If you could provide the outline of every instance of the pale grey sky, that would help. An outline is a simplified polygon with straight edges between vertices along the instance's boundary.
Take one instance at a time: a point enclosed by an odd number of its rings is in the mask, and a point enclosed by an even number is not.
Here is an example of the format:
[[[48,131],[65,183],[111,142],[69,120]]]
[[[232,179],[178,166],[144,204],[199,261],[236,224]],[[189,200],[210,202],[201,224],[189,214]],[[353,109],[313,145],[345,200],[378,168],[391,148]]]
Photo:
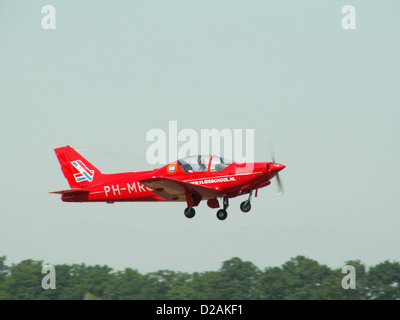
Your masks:
[[[400,261],[400,205],[399,201],[400,155],[400,3],[396,1],[217,1],[49,1],[5,1],[0,3],[0,133],[2,150],[0,178],[0,255],[7,255],[9,264],[30,258],[54,264],[67,263],[106,264],[118,270],[129,267],[145,272],[167,269],[192,272],[218,269],[222,262],[235,256],[251,261],[261,268],[279,265],[300,254],[332,267],[340,267],[349,259],[359,259],[370,266],[388,259]],[[178,129],[254,129],[256,161],[270,161],[269,143],[273,143],[276,160],[288,166],[280,175],[286,191],[284,197],[278,197],[275,181],[253,200],[251,213],[245,216],[238,207],[244,197],[230,200],[229,218],[222,222],[215,217],[216,210],[201,204],[194,219],[188,221],[183,214],[185,203],[68,204],[47,192],[69,188],[52,149],[71,144],[103,172],[141,171],[155,168],[146,162],[146,133],[153,128],[168,130],[169,120],[178,120]],[[41,8],[49,3],[56,8],[56,30],[43,30]],[[352,4],[356,10],[356,30],[344,30],[341,25],[343,5]]]

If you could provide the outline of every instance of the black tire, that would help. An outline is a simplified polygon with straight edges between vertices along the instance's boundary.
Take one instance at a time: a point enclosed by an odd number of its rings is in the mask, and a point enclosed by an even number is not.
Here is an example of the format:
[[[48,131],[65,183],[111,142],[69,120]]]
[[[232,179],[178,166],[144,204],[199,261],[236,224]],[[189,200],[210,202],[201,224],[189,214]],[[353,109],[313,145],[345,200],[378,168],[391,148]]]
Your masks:
[[[249,212],[251,209],[251,204],[249,200],[245,200],[247,201],[243,201],[240,206],[241,211],[245,213]]]
[[[225,209],[221,209],[219,210],[218,210],[216,215],[219,220],[221,220],[221,221],[226,219],[228,214],[227,215],[227,211]]]
[[[194,217],[195,215],[195,209],[193,207],[189,207],[184,210],[184,215],[188,218],[190,219]]]

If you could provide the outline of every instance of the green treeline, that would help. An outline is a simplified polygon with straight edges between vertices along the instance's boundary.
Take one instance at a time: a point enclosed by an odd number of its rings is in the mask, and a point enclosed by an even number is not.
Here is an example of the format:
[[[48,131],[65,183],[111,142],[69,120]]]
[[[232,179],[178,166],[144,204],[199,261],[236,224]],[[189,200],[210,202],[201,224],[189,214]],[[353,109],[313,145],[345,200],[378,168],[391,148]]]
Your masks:
[[[262,271],[250,262],[235,258],[223,262],[222,267],[217,271],[187,273],[165,270],[144,274],[130,268],[120,271],[115,271],[106,265],[88,266],[84,264],[63,265],[53,265],[56,272],[56,289],[43,290],[42,279],[47,275],[42,272],[43,262],[29,259],[12,266],[6,266],[6,256],[0,258],[0,300],[9,299],[73,299],[77,300],[84,299],[150,299],[185,299],[192,300],[199,299],[210,300],[221,299],[226,300],[235,299],[242,300],[251,299],[255,300],[264,299],[276,300],[291,299],[349,299],[353,300],[366,299],[400,299],[400,263],[385,261],[375,266],[368,268],[358,260],[345,262],[355,268],[356,289],[343,289],[341,280],[349,275],[342,272],[342,268],[332,269],[304,256],[298,256],[278,267],[267,267]]]

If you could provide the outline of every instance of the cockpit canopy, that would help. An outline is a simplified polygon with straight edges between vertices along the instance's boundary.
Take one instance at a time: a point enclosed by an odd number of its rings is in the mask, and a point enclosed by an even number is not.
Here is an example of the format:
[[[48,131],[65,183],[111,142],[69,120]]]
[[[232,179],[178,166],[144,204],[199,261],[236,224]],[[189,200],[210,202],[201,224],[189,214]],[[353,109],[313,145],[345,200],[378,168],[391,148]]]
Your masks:
[[[185,172],[190,172],[213,171],[221,171],[229,165],[233,163],[231,160],[228,160],[218,156],[212,155],[214,156],[206,155],[198,155],[194,156],[191,156],[178,160],[179,164]]]

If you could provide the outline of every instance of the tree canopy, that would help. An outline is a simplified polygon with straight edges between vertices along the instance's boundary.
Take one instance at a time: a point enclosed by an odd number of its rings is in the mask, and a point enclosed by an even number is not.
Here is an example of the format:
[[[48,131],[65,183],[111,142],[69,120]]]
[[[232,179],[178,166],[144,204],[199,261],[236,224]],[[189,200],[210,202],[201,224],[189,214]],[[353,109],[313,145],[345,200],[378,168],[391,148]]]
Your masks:
[[[0,258],[0,300],[92,300],[96,299],[119,300],[307,300],[314,299],[323,300],[328,299],[343,300],[400,300],[400,263],[387,260],[368,269],[364,264],[357,260],[345,262],[355,268],[356,289],[346,289],[342,288],[342,281],[346,274],[342,273],[342,268],[332,269],[304,256],[299,256],[292,258],[279,267],[270,267],[260,270],[252,262],[244,261],[237,257],[223,262],[220,270],[189,273],[168,270],[164,270],[143,274],[129,267],[122,271],[116,271],[106,265],[88,266],[84,264],[63,265],[54,265],[56,272],[56,289],[43,290],[42,279],[46,275],[42,273],[43,261],[25,260],[10,266],[6,265],[6,255]]]

